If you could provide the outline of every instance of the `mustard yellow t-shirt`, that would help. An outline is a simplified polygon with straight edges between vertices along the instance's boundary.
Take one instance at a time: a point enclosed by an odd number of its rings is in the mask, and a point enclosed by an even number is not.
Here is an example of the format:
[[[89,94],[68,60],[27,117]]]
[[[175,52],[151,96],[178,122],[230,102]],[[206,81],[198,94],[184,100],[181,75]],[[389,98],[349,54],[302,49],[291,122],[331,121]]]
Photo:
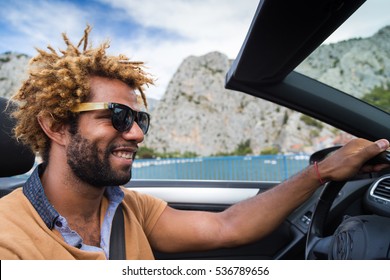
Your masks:
[[[55,228],[51,229],[47,226],[21,189],[17,189],[10,194],[0,199],[0,259],[5,260],[9,259],[48,260],[82,259],[86,260],[101,259],[106,259],[104,252],[97,252],[85,251],[77,248],[66,243],[61,235]],[[124,196],[122,206],[124,215],[126,240],[126,257],[129,259],[153,259],[154,257],[148,240],[148,236],[168,203],[148,195],[139,193],[123,188]],[[102,221],[109,202],[105,198],[101,204]]]

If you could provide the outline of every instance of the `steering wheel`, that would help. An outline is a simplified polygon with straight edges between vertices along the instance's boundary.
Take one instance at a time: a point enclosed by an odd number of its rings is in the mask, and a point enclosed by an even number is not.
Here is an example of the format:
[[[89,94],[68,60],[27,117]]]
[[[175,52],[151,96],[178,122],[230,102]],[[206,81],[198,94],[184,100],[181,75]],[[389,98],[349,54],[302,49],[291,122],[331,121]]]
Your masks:
[[[339,260],[348,259],[390,259],[390,218],[375,215],[366,215],[350,217],[342,221],[334,233],[329,236],[325,236],[324,230],[331,207],[338,194],[346,182],[332,182],[326,184],[319,198],[315,209],[313,213],[307,236],[305,255],[305,259],[335,259]],[[383,153],[381,155],[373,159],[383,163]]]

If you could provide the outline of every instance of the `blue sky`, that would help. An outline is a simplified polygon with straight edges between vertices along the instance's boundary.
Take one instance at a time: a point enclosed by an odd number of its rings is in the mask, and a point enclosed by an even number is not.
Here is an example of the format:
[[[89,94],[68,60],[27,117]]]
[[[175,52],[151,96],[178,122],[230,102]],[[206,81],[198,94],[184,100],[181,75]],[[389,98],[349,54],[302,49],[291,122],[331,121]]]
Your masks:
[[[49,44],[58,50],[64,47],[60,33],[66,32],[73,42],[78,42],[87,23],[92,26],[91,41],[96,45],[108,39],[112,42],[109,51],[114,54],[122,53],[135,60],[145,61],[149,71],[157,78],[156,85],[148,90],[149,97],[161,98],[170,79],[184,58],[190,55],[202,55],[212,51],[220,51],[232,58],[236,56],[243,41],[259,0],[89,0],[1,0],[0,11],[0,53],[11,51],[32,55],[36,54],[35,47],[44,48]],[[365,9],[352,17],[342,30],[336,32],[327,42],[333,42],[354,37],[363,37],[370,36],[383,26],[390,24],[390,0],[368,0]],[[380,5],[376,10],[369,5]]]

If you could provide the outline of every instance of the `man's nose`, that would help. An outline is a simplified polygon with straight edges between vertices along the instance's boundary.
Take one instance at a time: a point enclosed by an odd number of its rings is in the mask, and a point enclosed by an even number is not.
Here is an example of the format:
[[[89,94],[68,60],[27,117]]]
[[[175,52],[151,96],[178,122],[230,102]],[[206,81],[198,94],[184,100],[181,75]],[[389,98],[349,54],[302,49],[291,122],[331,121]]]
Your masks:
[[[142,130],[136,122],[134,122],[130,129],[126,130],[127,131],[122,132],[122,137],[126,140],[130,140],[138,142],[136,143],[141,143],[144,139],[144,134]]]

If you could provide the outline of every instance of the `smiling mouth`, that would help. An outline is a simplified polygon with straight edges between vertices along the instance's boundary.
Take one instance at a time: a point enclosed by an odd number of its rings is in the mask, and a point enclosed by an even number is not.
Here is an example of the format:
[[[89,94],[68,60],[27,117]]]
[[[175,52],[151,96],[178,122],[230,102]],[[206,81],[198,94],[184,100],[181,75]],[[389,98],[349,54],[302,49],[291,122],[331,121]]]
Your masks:
[[[132,159],[134,154],[133,152],[117,151],[115,152],[112,153],[112,154],[117,157],[127,159]]]

